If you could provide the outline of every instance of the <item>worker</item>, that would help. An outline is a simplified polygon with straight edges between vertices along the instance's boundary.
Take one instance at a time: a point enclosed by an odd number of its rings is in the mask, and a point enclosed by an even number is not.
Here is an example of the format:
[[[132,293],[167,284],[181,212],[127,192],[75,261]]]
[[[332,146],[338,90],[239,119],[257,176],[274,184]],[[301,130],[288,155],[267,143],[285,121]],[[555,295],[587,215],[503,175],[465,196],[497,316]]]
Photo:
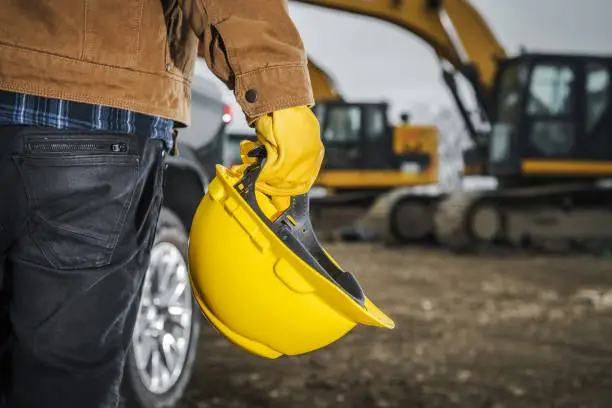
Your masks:
[[[268,156],[257,183],[257,190],[286,202],[284,198],[308,191],[320,169],[323,153],[318,123],[310,109],[313,98],[303,43],[288,13],[287,0],[60,0],[0,0],[0,235],[0,399],[8,407],[116,408],[124,363],[129,346],[160,207],[166,155],[176,153],[176,139],[190,120],[190,82],[197,54],[203,57],[211,71],[233,91],[249,125],[256,129],[259,146],[265,146]]]

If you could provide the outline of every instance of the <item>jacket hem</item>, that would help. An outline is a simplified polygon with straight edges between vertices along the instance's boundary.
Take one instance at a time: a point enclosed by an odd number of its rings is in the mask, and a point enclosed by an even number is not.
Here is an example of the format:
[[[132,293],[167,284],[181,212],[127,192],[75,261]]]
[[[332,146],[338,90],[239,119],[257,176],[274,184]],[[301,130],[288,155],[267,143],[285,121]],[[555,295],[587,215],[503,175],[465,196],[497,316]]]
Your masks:
[[[31,94],[44,97],[57,98],[86,103],[103,105],[171,119],[181,124],[190,125],[190,103],[191,95],[190,82],[174,74],[166,73],[151,73],[93,63],[88,61],[78,60],[0,43],[0,88],[7,91]],[[65,90],[78,88],[78,92]],[[31,58],[34,53],[37,58]]]

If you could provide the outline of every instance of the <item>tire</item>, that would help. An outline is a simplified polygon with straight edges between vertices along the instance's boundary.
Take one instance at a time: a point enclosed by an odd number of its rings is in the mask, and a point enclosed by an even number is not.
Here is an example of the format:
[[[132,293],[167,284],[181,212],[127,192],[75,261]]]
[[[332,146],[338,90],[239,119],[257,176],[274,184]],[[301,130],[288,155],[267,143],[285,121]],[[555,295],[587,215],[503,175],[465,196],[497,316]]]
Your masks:
[[[180,315],[183,320],[182,325],[183,329],[188,327],[188,338],[183,344],[187,344],[185,356],[178,358],[179,363],[174,366],[178,368],[173,381],[169,381],[163,389],[159,389],[155,392],[144,380],[138,365],[138,360],[143,361],[142,357],[138,358],[145,349],[139,339],[152,337],[143,335],[143,329],[152,319],[146,319],[140,314],[149,308],[154,310],[155,306],[151,305],[149,293],[168,293],[172,291],[162,292],[155,292],[148,287],[152,282],[152,268],[147,272],[143,293],[143,299],[141,303],[129,353],[127,359],[124,374],[122,396],[122,408],[165,408],[174,407],[181,399],[191,376],[196,355],[201,322],[201,314],[190,288],[186,269],[180,269],[181,261],[185,267],[187,263],[188,236],[179,218],[167,208],[163,207],[160,213],[154,244],[151,253],[151,266],[156,262],[161,262],[157,255],[163,251],[168,256],[164,259],[179,260],[179,268],[175,269],[173,276],[177,278],[183,277],[186,286],[181,295],[183,311]],[[156,350],[152,350],[150,356],[146,359],[150,365],[153,354]],[[164,321],[161,333],[168,332]],[[147,330],[159,330],[159,325],[154,329],[147,328]],[[150,370],[145,376],[152,377]],[[186,311],[190,307],[190,314]],[[176,323],[173,328],[179,327]]]
[[[507,229],[505,217],[499,206],[493,200],[484,199],[471,206],[467,215],[467,224],[468,232],[476,243],[480,245],[493,246],[504,241],[506,237],[506,233]]]
[[[391,209],[388,220],[389,224],[389,228],[393,241],[400,244],[405,244],[417,242],[423,243],[431,239],[434,230],[433,217],[435,202],[417,199],[413,197],[408,196],[397,201]]]
[[[446,196],[440,203],[434,215],[435,235],[438,244],[455,254],[472,254],[476,252],[475,242],[469,232],[469,228],[467,224],[467,218],[470,210],[475,201],[479,197],[471,192],[459,191]]]

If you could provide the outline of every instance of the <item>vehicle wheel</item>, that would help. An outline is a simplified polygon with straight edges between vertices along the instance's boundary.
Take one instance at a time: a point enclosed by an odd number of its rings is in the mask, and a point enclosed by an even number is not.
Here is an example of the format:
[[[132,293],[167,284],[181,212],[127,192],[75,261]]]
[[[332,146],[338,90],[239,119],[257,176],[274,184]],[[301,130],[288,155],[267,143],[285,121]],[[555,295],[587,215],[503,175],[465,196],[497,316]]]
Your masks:
[[[389,229],[395,242],[404,243],[427,240],[432,234],[434,229],[433,220],[433,202],[425,202],[409,197],[398,200],[391,210],[389,218]]]
[[[492,203],[485,200],[473,206],[468,215],[469,229],[471,236],[481,243],[491,244],[495,243],[504,238],[505,234],[505,224],[503,214],[499,207]]]
[[[126,364],[123,385],[123,406],[127,408],[160,408],[173,407],[181,398],[190,379],[196,354],[201,321],[201,315],[191,292],[187,270],[188,236],[180,220],[168,208],[162,208],[160,215],[154,244],[151,251],[151,258],[145,279],[140,307],[132,339],[132,344]]]
[[[476,249],[476,243],[469,231],[469,226],[467,220],[470,208],[478,197],[478,193],[458,191],[446,196],[442,199],[437,207],[434,215],[435,237],[438,243],[443,247],[456,254],[466,254],[473,253]]]

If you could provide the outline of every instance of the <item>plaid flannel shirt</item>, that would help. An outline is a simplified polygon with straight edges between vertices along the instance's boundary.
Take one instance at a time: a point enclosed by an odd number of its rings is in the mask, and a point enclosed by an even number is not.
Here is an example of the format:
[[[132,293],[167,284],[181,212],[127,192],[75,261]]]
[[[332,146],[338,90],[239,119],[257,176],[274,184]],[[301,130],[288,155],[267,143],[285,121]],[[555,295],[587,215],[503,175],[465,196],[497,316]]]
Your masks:
[[[89,131],[97,130],[131,134],[143,134],[155,139],[162,139],[166,144],[166,149],[171,150],[173,146],[173,140],[172,136],[174,121],[169,119],[141,114],[131,111],[103,106],[49,98],[4,91],[0,91],[0,125],[10,125],[19,124],[49,127],[59,129]]]

